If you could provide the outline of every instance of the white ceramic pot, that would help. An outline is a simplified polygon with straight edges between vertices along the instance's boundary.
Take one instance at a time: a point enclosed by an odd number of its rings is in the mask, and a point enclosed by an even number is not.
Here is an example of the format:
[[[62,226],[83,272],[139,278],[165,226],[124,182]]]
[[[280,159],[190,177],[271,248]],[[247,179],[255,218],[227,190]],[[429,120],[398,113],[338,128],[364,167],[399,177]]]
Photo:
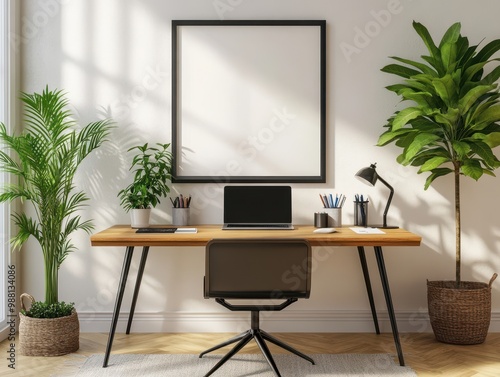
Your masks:
[[[132,209],[130,210],[131,220],[131,227],[134,228],[145,228],[149,227],[150,223],[150,220],[151,208],[146,208],[148,209]]]

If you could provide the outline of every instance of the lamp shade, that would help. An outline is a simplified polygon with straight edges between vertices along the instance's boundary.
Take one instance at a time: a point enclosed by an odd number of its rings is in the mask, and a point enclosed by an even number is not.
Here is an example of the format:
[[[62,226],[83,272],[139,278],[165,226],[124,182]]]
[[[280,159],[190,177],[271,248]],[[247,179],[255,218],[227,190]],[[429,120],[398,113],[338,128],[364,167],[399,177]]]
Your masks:
[[[376,165],[371,163],[370,167],[363,168],[358,171],[355,175],[357,179],[358,179],[364,183],[373,186],[376,184],[378,177],[376,170]]]

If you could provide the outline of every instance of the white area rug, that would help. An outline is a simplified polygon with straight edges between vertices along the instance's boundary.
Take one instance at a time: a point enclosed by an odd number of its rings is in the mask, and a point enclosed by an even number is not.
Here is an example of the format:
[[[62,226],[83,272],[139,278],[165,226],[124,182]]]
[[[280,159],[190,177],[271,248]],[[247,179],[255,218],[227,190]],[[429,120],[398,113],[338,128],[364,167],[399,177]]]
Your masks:
[[[93,355],[88,358],[78,371],[72,376],[84,377],[202,377],[215,365],[222,355],[206,355],[200,359],[198,355],[182,354],[141,355],[135,354],[111,354],[107,368],[102,368],[103,355]],[[395,363],[392,357],[386,354],[314,354],[310,355],[317,365],[312,365],[308,362],[294,355],[278,354],[273,356],[280,372],[283,377],[320,377],[341,376],[350,377],[365,376],[369,377],[380,376],[390,376],[413,377],[418,376],[410,367],[402,367]],[[248,377],[252,376],[275,377],[263,355],[257,354],[238,354],[230,360],[214,373],[212,377]]]

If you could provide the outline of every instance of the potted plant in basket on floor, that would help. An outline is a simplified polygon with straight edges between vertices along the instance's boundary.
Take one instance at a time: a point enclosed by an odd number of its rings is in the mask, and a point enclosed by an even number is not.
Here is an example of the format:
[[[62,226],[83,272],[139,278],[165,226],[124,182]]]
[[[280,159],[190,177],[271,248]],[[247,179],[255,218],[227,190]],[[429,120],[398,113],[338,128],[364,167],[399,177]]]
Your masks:
[[[151,209],[160,203],[160,198],[165,197],[170,192],[169,183],[171,181],[172,163],[172,153],[168,150],[170,143],[165,144],[157,143],[156,147],[152,147],[147,144],[132,147],[128,151],[137,151],[133,158],[130,169],[131,170],[135,169],[133,182],[123,189],[118,194],[122,206],[126,211],[131,213],[131,226],[134,228],[144,228],[149,226]]]
[[[413,27],[427,47],[429,55],[421,57],[423,61],[414,61],[397,57],[391,58],[402,64],[389,64],[381,71],[402,77],[404,81],[386,88],[401,97],[402,101],[411,101],[411,105],[393,115],[385,126],[387,130],[379,138],[378,145],[383,146],[393,142],[403,150],[396,160],[403,165],[420,166],[418,173],[430,172],[424,188],[428,188],[435,179],[449,174],[453,174],[455,206],[456,249],[456,272],[455,281],[428,281],[428,302],[431,324],[437,339],[444,342],[456,344],[478,344],[484,341],[488,331],[491,314],[491,285],[497,274],[488,283],[461,281],[461,228],[460,205],[460,176],[466,176],[477,180],[485,174],[494,176],[493,171],[500,166],[500,162],[493,152],[493,148],[500,144],[500,96],[496,82],[500,76],[500,65],[486,73],[485,68],[489,63],[498,63],[498,59],[490,59],[500,48],[500,40],[495,40],[480,48],[475,45],[470,46],[467,38],[461,35],[461,23],[455,23],[446,31],[439,44],[435,44],[427,29],[420,23],[414,22]]]
[[[103,143],[110,132],[111,124],[110,119],[91,123],[77,131],[75,122],[66,108],[68,103],[61,91],[51,91],[47,88],[40,94],[22,94],[21,100],[24,106],[25,127],[20,135],[9,135],[4,124],[0,124],[0,141],[4,147],[0,152],[0,168],[19,180],[14,183],[6,185],[0,189],[0,202],[19,200],[32,204],[32,208],[28,208],[25,203],[22,211],[11,215],[18,232],[11,241],[14,249],[19,248],[32,236],[37,240],[42,251],[45,271],[45,301],[35,302],[32,296],[25,294],[21,295],[21,308],[19,330],[19,351],[21,355],[38,356],[56,356],[76,351],[79,347],[79,324],[77,314],[73,305],[58,301],[58,272],[62,262],[76,247],[71,243],[70,236],[74,231],[81,230],[89,232],[93,229],[91,221],[83,221],[77,213],[88,199],[84,192],[76,190],[73,182],[77,168],[84,158]],[[22,300],[27,296],[31,301],[31,308],[27,311]],[[13,151],[12,157],[8,151]]]

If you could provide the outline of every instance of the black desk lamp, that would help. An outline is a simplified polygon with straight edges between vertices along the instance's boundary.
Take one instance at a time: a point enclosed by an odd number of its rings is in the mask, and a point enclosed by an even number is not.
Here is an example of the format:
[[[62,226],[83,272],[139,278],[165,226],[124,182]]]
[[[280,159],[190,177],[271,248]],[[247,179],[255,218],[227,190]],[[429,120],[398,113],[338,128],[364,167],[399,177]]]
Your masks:
[[[389,188],[390,193],[385,209],[383,216],[383,226],[372,225],[372,227],[375,227],[389,229],[393,229],[400,228],[397,226],[387,226],[387,215],[392,199],[394,192],[393,187],[388,184],[384,179],[377,174],[376,169],[376,163],[370,165],[370,167],[364,168],[358,171],[355,175],[359,180],[371,186],[375,186],[377,180],[380,180],[383,184]]]

